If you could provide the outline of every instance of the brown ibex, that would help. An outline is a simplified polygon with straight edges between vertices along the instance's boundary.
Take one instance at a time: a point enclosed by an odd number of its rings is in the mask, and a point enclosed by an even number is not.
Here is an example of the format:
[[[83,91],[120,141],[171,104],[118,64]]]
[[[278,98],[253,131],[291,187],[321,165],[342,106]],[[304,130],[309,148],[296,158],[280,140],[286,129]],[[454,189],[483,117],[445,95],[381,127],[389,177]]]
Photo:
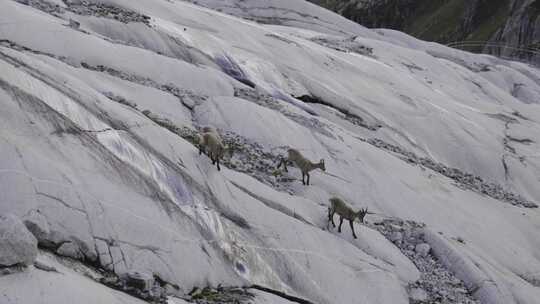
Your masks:
[[[328,210],[328,222],[331,222],[334,228],[336,227],[333,218],[336,212],[340,217],[340,221],[338,229],[338,232],[341,233],[341,227],[344,219],[350,220],[349,221],[353,236],[356,240],[357,237],[355,233],[353,223],[357,217],[361,223],[364,223],[364,218],[366,214],[369,214],[368,209],[361,209],[357,212],[353,211],[353,209],[348,206],[344,201],[337,197],[333,197],[329,199],[331,204]]]
[[[314,163],[307,159],[297,150],[293,149],[289,149],[287,158],[281,157],[280,162],[277,167],[279,169],[283,163],[285,172],[288,172],[287,166],[287,162],[293,162],[301,170],[302,174],[302,182],[305,186],[310,184],[310,177],[309,172],[314,170],[318,168],[324,171],[326,170],[325,165],[324,159],[321,159],[319,163]],[[307,182],[304,180],[307,175]]]

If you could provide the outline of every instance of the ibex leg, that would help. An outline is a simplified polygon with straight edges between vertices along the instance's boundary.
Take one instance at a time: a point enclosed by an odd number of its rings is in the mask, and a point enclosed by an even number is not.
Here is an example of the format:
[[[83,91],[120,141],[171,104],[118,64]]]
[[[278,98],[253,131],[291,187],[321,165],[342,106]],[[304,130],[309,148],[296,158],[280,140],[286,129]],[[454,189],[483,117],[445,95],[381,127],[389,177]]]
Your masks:
[[[353,237],[356,239],[357,239],[357,237],[354,230],[353,220],[349,220],[350,225],[352,232]]]
[[[328,210],[328,223],[332,223],[333,227],[335,228],[336,226],[333,220],[334,214],[334,213],[331,209],[330,207]]]

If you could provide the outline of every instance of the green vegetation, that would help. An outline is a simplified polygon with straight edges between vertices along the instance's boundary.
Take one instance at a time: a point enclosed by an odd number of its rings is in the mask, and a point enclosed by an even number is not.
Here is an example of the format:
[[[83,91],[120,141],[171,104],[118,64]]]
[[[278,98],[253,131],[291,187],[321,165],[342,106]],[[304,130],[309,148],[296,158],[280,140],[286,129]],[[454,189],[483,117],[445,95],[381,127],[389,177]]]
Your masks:
[[[368,7],[359,0],[344,1],[332,0],[310,0],[314,3],[335,11],[352,20],[369,27],[380,27],[391,28],[403,31],[424,40],[446,43],[457,41],[489,41],[497,31],[503,27],[509,16],[510,6],[510,0],[418,0],[414,1],[390,0],[377,2]],[[540,0],[531,3],[530,18],[534,21],[540,13]],[[474,51],[482,50],[483,46],[478,46]]]
[[[434,0],[432,1],[426,0],[422,10],[421,15],[410,18],[408,25],[403,29],[408,33],[421,39],[440,42],[446,42],[461,39],[460,34],[462,26],[464,14],[468,0]]]
[[[493,4],[499,4],[493,12],[493,14],[486,14],[482,16],[484,21],[471,33],[467,36],[465,40],[472,41],[486,41],[493,37],[494,34],[505,25],[508,17],[508,10],[509,0],[502,1],[493,1]],[[471,49],[471,51],[481,51],[478,49]]]

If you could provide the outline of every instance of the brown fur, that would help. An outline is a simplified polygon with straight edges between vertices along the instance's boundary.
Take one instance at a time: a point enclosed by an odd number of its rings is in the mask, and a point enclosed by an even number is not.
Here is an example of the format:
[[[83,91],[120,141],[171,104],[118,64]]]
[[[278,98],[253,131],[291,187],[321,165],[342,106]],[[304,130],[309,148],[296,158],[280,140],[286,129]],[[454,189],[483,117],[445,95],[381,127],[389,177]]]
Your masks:
[[[319,163],[314,163],[309,160],[302,155],[298,150],[294,149],[288,149],[288,156],[286,159],[282,157],[277,167],[279,169],[283,163],[284,169],[288,173],[287,164],[288,162],[292,162],[301,170],[302,174],[302,182],[305,186],[310,184],[310,177],[309,172],[316,169],[320,169],[324,171],[326,170],[325,163],[322,158]],[[305,178],[307,175],[307,184]]]
[[[340,217],[340,223],[338,228],[338,232],[341,233],[341,226],[344,219],[350,220],[349,221],[353,236],[356,240],[357,237],[355,233],[353,223],[357,217],[361,223],[364,223],[364,218],[367,213],[368,215],[368,209],[361,209],[357,212],[354,212],[352,208],[350,208],[341,198],[333,197],[329,199],[331,204],[328,210],[328,222],[331,223],[335,229],[336,226],[333,220],[334,214],[337,213]]]

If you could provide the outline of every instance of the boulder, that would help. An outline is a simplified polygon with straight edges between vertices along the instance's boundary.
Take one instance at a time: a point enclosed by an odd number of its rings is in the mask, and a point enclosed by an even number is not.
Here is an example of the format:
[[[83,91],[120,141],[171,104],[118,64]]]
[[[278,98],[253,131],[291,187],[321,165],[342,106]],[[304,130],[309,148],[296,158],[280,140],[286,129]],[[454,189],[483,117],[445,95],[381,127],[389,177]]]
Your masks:
[[[428,295],[426,291],[420,288],[414,288],[410,290],[409,296],[413,303],[423,303],[428,301]]]
[[[61,245],[56,251],[59,255],[79,260],[83,258],[84,258],[84,256],[79,247],[76,243],[72,242],[66,242]]]
[[[425,243],[421,243],[421,244],[416,245],[415,250],[416,253],[423,257],[426,257],[429,253],[431,249],[431,247],[429,244]]]
[[[56,268],[48,265],[38,260],[36,260],[34,264],[34,267],[37,269],[42,270],[48,272],[57,272]]]
[[[38,244],[37,240],[31,232],[30,232],[19,218],[13,215],[0,215],[0,266],[6,267],[16,265],[23,265],[27,266],[33,264],[37,256],[38,250]]]
[[[133,288],[142,291],[150,291],[154,285],[154,277],[150,274],[133,271],[124,274],[121,278],[127,288],[128,287]]]
[[[23,221],[28,230],[34,235],[40,245],[49,245],[48,237],[50,234],[49,225],[44,215],[38,210],[33,210],[23,217]]]
[[[392,242],[397,243],[401,243],[403,238],[403,234],[401,232],[397,232],[397,231],[390,234],[389,239]]]

